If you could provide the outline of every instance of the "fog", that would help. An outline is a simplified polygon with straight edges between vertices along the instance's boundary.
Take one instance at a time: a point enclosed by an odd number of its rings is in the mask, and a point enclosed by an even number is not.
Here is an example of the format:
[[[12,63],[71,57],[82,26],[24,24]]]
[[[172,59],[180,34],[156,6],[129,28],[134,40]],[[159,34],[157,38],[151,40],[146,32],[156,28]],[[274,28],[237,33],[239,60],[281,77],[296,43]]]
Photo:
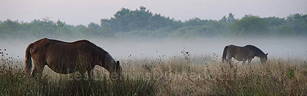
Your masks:
[[[155,39],[151,40],[139,39],[140,40],[134,39],[118,39],[114,40],[108,39],[93,39],[89,38],[88,40],[96,44],[104,49],[110,53],[114,58],[119,59],[144,58],[158,58],[162,56],[166,56],[166,57],[182,55],[181,53],[182,51],[189,52],[191,56],[216,56],[219,58],[221,57],[224,46],[231,44],[242,46],[249,44],[256,46],[265,52],[269,54],[269,58],[295,59],[302,59],[307,60],[307,47],[306,43],[307,39],[302,37],[303,38],[261,38],[263,39],[255,38],[227,38],[218,37],[214,38],[200,38],[190,39],[192,38],[186,39]],[[19,40],[13,39],[15,40],[1,40],[0,45],[0,49],[7,49],[7,53],[12,56],[23,60],[26,47],[30,43],[36,40]],[[78,39],[70,39],[68,40],[60,39],[69,42],[73,41]]]

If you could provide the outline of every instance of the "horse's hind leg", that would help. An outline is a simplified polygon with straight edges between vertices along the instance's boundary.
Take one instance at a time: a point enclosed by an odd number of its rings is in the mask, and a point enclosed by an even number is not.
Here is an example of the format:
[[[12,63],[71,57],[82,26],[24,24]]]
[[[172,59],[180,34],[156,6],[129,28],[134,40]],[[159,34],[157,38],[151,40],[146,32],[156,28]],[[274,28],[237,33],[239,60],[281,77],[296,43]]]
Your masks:
[[[227,63],[231,66],[229,67],[233,67],[232,62],[232,57],[230,57],[226,59]]]
[[[231,64],[232,62],[232,57],[228,57],[227,59],[227,63]]]

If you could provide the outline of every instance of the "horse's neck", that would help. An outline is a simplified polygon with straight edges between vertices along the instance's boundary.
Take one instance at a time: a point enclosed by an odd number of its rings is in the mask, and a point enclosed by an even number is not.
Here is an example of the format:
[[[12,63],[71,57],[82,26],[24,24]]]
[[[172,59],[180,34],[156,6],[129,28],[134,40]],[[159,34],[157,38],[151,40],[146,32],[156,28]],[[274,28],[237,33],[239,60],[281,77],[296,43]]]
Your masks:
[[[264,54],[260,52],[255,52],[255,54],[256,56],[262,58],[260,57],[264,57],[265,54]]]
[[[102,67],[103,67],[109,71],[113,70],[112,69],[112,64],[115,62],[112,56],[108,54],[105,54],[104,59],[101,60],[103,60],[102,63]]]
[[[265,54],[258,48],[253,46],[251,49],[254,51],[255,55],[255,56],[259,57],[263,57]]]

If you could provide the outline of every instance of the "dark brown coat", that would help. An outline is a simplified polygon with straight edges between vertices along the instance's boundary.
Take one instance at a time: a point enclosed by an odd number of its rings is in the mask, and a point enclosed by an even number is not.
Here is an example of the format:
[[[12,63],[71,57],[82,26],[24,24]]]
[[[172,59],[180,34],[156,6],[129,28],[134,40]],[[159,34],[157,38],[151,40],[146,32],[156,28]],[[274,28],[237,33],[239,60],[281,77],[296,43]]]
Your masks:
[[[244,64],[247,60],[248,62],[249,63],[250,63],[252,59],[256,56],[260,58],[261,62],[264,63],[267,61],[267,55],[269,54],[265,54],[263,51],[256,47],[252,45],[247,45],[242,47],[234,45],[227,45],[229,46],[225,46],[224,49],[222,59],[223,63],[226,60],[230,65],[231,63],[231,59],[234,58],[239,61],[243,61]]]
[[[36,73],[40,77],[45,65],[46,65],[54,71],[58,73],[65,74],[66,74],[78,71],[82,74],[86,72],[88,72],[89,77],[91,78],[92,70],[96,64],[97,65],[98,65],[105,68],[106,69],[111,73],[120,73],[121,69],[121,68],[118,61],[117,62],[112,58],[110,54],[101,48],[90,42],[86,40],[81,40],[73,42],[66,42],[44,38],[34,42],[29,45],[26,50],[26,64],[25,71],[29,74],[30,74],[35,77]],[[32,59],[34,64],[34,68],[31,74],[32,64]]]

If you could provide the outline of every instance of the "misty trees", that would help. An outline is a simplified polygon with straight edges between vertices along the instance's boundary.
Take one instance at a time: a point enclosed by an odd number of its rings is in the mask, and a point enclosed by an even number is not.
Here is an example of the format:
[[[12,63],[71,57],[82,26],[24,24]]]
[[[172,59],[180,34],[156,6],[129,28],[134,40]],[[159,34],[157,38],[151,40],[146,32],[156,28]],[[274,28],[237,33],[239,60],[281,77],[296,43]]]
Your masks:
[[[108,20],[106,19],[101,20],[101,24],[103,28],[107,28],[109,30],[107,31],[116,32],[127,32],[137,30],[155,30],[164,27],[176,27],[176,25],[180,25],[180,22],[174,20],[169,18],[170,17],[164,17],[159,14],[154,14],[152,13],[144,7],[140,7],[140,9],[132,10],[131,10],[124,8],[119,11],[115,13],[114,17]]]
[[[169,17],[164,16],[150,12],[149,10],[144,7],[140,7],[139,9],[132,10],[124,8],[115,13],[113,17],[109,19],[101,19],[100,24],[92,23],[88,24],[87,26],[83,25],[69,25],[62,21],[56,21],[56,22],[46,19],[38,20],[34,20],[30,22],[26,22],[14,21],[10,20],[0,21],[0,38],[13,38],[36,37],[89,37],[115,37],[119,35],[126,36],[130,35],[140,37],[144,36],[155,37],[194,37],[196,36],[201,37],[239,35],[243,36],[248,35],[267,36],[294,35],[307,36],[307,14],[294,14],[289,16],[285,18],[273,17],[261,17],[249,15],[244,16],[240,19],[236,19],[234,15],[230,13],[219,20],[212,20],[196,18],[193,18],[186,21],[175,20]]]
[[[307,25],[306,17],[307,15],[296,14],[288,16],[287,18],[272,17],[268,17],[262,18],[257,16],[247,15],[240,19],[236,19],[234,15],[230,13],[219,20],[206,20],[198,18],[194,18],[183,22],[178,20],[171,19],[168,17],[162,16],[159,14],[154,14],[148,10],[144,7],[140,7],[139,9],[133,10],[128,9],[124,8],[119,11],[110,19],[101,19],[101,25],[103,31],[110,34],[115,34],[130,33],[135,35],[150,34],[148,35],[162,34],[166,36],[213,36],[220,35],[224,36],[233,35],[261,35],[265,36],[270,35],[282,35],[307,34],[306,23]]]
[[[301,34],[307,35],[307,15],[295,14],[293,15],[291,15],[287,17],[285,25],[286,26],[289,28],[289,32],[293,32],[290,34],[294,34],[292,33],[300,35]]]
[[[227,18],[227,16],[224,16],[220,21],[220,22],[225,23],[226,23],[230,24],[235,22],[237,20],[233,17],[235,16],[231,13],[229,13]]]
[[[2,38],[11,34],[17,34],[17,33],[20,28],[20,24],[17,22],[9,20],[8,20],[1,22],[0,27],[0,34],[2,35],[0,35]]]
[[[248,15],[239,20],[233,24],[233,31],[236,31],[240,33],[240,34],[244,34],[255,35],[255,34],[260,35],[258,34],[271,35],[307,35],[307,15],[295,14],[293,15],[291,15],[286,18],[270,17],[261,18],[257,16],[250,16]]]
[[[264,33],[268,31],[268,26],[269,28],[267,21],[264,20],[266,19],[263,19],[257,16],[251,16],[247,15],[245,16],[241,19],[234,23],[233,27],[235,31],[236,31],[242,34],[251,34],[253,35],[261,33],[259,34],[266,34]]]

